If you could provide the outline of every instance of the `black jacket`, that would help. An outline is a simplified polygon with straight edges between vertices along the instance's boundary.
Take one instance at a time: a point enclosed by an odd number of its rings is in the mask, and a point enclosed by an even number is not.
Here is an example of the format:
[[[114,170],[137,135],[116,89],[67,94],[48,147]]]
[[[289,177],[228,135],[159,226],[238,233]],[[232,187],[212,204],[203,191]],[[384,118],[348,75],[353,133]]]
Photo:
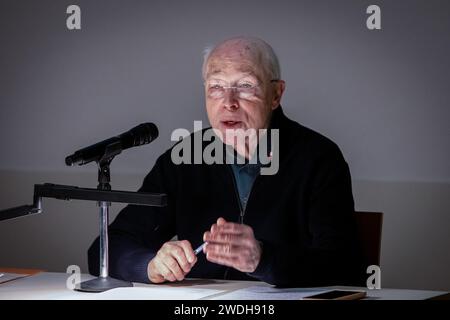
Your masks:
[[[273,112],[271,127],[280,129],[280,160],[278,173],[274,175],[259,175],[255,181],[245,210],[244,223],[252,227],[256,238],[264,244],[261,260],[255,272],[247,275],[234,269],[208,262],[202,252],[198,256],[198,261],[187,277],[224,279],[259,280],[282,286],[360,285],[364,282],[353,217],[354,207],[349,169],[337,145],[325,137],[287,118],[280,107]],[[155,165],[144,181],[140,191],[168,193],[169,204],[166,208],[159,208],[129,205],[121,211],[109,228],[110,244],[110,273],[113,277],[138,282],[149,282],[147,275],[147,265],[162,245],[176,235],[181,240],[188,239],[194,248],[201,244],[203,234],[220,216],[229,221],[239,221],[239,200],[235,188],[234,177],[229,164],[188,164],[174,165],[171,160],[171,148],[159,157]],[[89,272],[98,275],[98,238],[89,249]]]

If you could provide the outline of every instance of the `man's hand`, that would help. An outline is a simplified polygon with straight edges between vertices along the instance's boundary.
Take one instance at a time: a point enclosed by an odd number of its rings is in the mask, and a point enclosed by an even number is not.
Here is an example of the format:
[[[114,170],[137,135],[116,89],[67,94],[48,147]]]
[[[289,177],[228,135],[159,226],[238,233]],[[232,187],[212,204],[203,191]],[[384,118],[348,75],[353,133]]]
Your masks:
[[[191,269],[193,267],[197,260],[191,245],[189,241],[184,240],[182,241],[170,241],[163,244],[163,245],[154,258],[149,262],[147,270],[148,276],[151,282],[156,283],[161,283],[167,281],[173,282],[176,281],[182,281],[186,275]]]
[[[262,250],[260,243],[255,239],[252,228],[246,225],[228,222],[224,218],[219,218],[216,224],[212,224],[210,231],[205,232],[203,238],[207,243],[204,249],[208,261],[223,265],[232,267],[242,272],[253,272],[257,267],[260,261]]]

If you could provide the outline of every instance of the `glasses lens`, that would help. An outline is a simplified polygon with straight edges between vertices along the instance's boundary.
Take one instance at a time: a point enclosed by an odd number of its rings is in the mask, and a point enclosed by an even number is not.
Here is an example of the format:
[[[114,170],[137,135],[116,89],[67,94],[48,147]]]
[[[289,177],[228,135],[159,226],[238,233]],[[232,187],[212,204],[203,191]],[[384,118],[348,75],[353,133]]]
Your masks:
[[[213,80],[215,81],[208,81],[206,84],[207,93],[209,97],[214,98],[219,98],[223,97],[224,93],[224,84],[220,82]]]
[[[247,81],[240,81],[234,86],[229,86],[224,82],[219,81],[215,80],[211,80],[206,82],[206,86],[207,92],[208,97],[215,99],[224,98],[226,89],[232,90],[236,93],[239,98],[246,99],[251,98],[255,96],[258,85]]]

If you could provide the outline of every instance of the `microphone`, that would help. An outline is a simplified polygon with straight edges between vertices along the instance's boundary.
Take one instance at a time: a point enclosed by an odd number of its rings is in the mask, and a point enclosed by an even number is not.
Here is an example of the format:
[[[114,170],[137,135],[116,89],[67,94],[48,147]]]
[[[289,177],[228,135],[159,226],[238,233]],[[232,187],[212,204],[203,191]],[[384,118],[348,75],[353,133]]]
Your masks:
[[[77,151],[71,155],[66,157],[65,160],[66,165],[71,166],[76,164],[83,165],[95,161],[99,161],[107,153],[113,152],[112,156],[119,154],[123,150],[133,147],[139,146],[150,143],[158,137],[158,130],[156,125],[152,123],[144,123],[135,127],[124,133],[97,143]]]

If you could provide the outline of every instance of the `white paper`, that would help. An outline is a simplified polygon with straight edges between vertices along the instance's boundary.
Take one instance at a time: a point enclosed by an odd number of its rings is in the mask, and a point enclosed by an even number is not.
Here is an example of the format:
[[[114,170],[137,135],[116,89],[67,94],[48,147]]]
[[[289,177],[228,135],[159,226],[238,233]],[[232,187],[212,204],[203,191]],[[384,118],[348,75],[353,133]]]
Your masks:
[[[29,276],[28,274],[24,274],[10,273],[0,273],[3,276],[0,276],[0,284],[3,283],[28,276]]]
[[[91,295],[85,298],[116,300],[195,300],[203,298],[223,292],[222,290],[204,289],[178,286],[176,287],[169,287],[156,286],[152,287],[140,287],[118,288],[106,291],[95,295]]]
[[[251,287],[240,289],[227,293],[213,297],[213,300],[222,300],[220,299],[229,300],[227,299],[234,300],[299,300],[307,296],[328,291],[330,291],[329,289],[317,288],[278,288],[266,286],[251,286]]]

